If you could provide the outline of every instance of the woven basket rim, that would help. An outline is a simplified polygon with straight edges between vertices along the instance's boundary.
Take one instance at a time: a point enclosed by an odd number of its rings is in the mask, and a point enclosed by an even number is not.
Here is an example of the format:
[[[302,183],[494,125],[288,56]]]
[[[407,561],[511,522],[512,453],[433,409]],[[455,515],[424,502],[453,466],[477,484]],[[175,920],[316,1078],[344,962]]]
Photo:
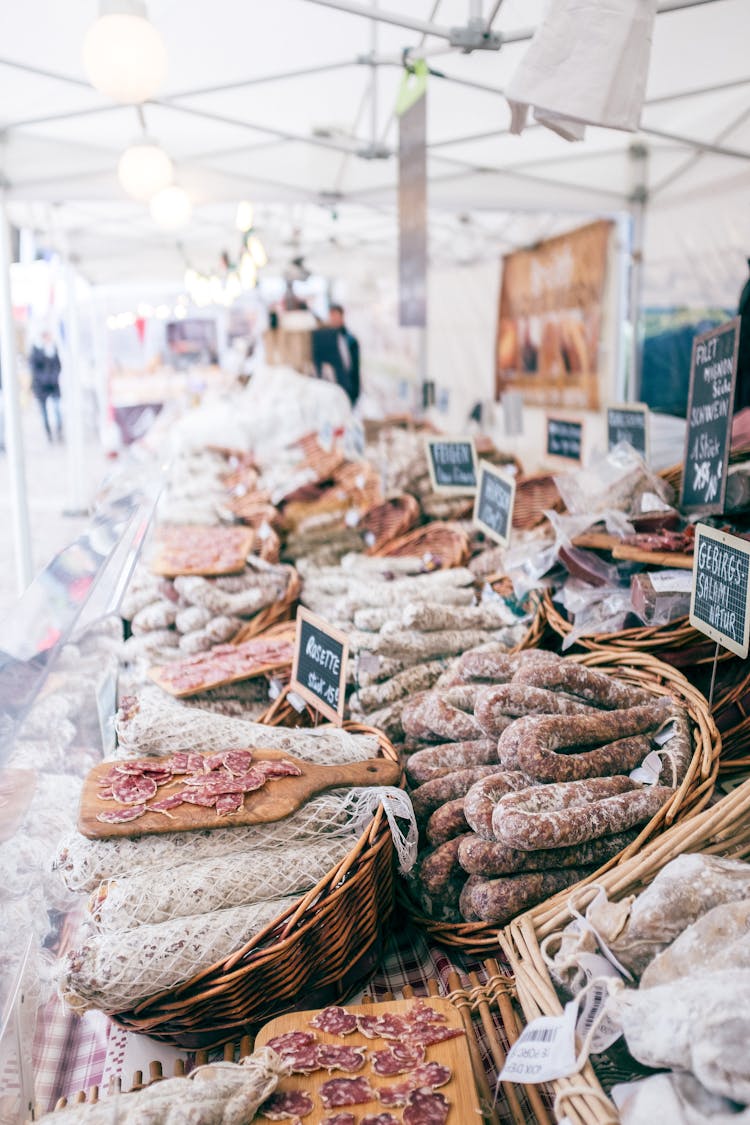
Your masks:
[[[662,835],[648,843],[641,852],[597,879],[597,885],[603,887],[611,901],[617,901],[648,886],[666,863],[679,855],[698,852],[713,854],[735,853],[740,846],[745,854],[750,848],[750,778],[714,805],[701,811],[688,820],[675,825]],[[533,908],[511,922],[499,935],[501,946],[513,969],[518,997],[527,1020],[543,1015],[557,1015],[563,1010],[540,950],[540,939],[563,928],[574,915],[562,907],[556,917],[540,926],[538,922],[539,908]],[[555,1093],[566,1100],[566,1111],[575,1125],[609,1125],[620,1120],[618,1114],[606,1095],[591,1064],[587,1062],[580,1073],[552,1083]],[[576,906],[581,910],[584,905],[577,897]]]
[[[428,551],[438,551],[449,552],[448,557],[441,560],[441,570],[461,566],[468,559],[470,548],[469,539],[465,532],[456,524],[448,521],[435,520],[417,527],[396,539],[390,541],[374,552],[375,557],[402,557],[409,554],[409,547],[422,543],[421,549],[417,549],[416,555],[421,555]],[[433,538],[436,542],[430,543]]]
[[[697,815],[710,799],[718,773],[721,738],[702,694],[677,670],[647,653],[631,652],[588,652],[567,657],[585,666],[613,672],[634,673],[629,679],[657,695],[670,694],[669,684],[679,691],[680,701],[686,707],[699,738],[686,777],[670,799],[627,847],[585,879],[550,898],[534,909],[538,910],[569,896],[573,890],[600,879],[603,873],[618,867],[635,855],[654,834],[678,821],[682,823]],[[481,952],[497,944],[499,927],[493,924],[477,923],[443,923],[428,918],[408,899],[408,909],[416,924],[428,931],[434,939],[445,945],[461,948],[465,952]]]

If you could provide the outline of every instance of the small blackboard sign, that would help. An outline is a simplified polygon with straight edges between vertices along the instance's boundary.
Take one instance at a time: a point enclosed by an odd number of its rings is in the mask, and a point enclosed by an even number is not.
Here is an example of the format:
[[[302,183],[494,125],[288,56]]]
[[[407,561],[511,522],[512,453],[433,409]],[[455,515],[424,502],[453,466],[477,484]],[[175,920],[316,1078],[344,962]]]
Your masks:
[[[750,542],[699,523],[696,528],[690,615],[690,624],[741,658],[747,658],[750,623]]]
[[[641,403],[614,404],[607,408],[607,426],[608,446],[609,450],[621,442],[626,442],[643,457],[644,461],[648,461],[649,443],[649,416],[648,407]]]
[[[317,710],[339,725],[343,720],[348,650],[348,641],[346,635],[306,609],[299,608],[297,612],[295,647],[290,687]]]
[[[437,493],[472,495],[476,491],[477,481],[477,461],[474,443],[471,438],[453,439],[431,437],[426,439],[427,460],[432,488]]]
[[[723,512],[737,366],[740,326],[740,318],[735,318],[722,326],[696,337],[693,342],[689,390],[684,466],[680,507],[687,512],[718,513]]]
[[[515,477],[502,472],[486,461],[479,461],[479,480],[474,509],[474,522],[485,534],[502,546],[507,546],[510,542],[515,494]]]
[[[560,457],[580,463],[582,456],[583,422],[574,420],[554,418],[547,416],[547,440],[546,447],[548,456]]]

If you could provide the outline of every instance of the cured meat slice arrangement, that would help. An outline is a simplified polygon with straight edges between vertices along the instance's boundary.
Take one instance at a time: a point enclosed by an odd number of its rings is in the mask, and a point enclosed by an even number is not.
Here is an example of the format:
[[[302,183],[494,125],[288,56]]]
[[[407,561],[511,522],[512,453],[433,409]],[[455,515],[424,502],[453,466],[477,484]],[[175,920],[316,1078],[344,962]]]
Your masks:
[[[240,644],[222,644],[188,658],[152,668],[149,674],[153,680],[172,695],[183,697],[201,693],[224,684],[245,680],[291,664],[293,653],[293,643],[289,640],[256,638]]]

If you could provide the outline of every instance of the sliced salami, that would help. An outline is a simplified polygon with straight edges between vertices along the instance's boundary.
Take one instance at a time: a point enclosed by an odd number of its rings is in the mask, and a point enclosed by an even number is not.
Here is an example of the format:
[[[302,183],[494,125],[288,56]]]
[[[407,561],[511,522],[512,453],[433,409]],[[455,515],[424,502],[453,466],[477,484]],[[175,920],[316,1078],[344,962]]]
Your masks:
[[[218,795],[195,789],[187,790],[181,790],[180,795],[183,802],[196,805],[203,807],[215,807]]]
[[[110,785],[102,786],[100,781],[100,790],[97,794],[97,799],[110,801],[114,799],[112,789]]]
[[[407,1024],[403,1017],[385,1013],[374,1017],[367,1014],[358,1014],[357,1019],[357,1025],[360,1032],[368,1038],[378,1038],[402,1040],[407,1030]]]
[[[97,814],[97,820],[103,823],[108,823],[113,824],[124,823],[135,820],[142,816],[148,810],[145,804],[138,804],[111,810],[107,810]]]
[[[445,1014],[437,1010],[427,1003],[422,999],[418,999],[409,1010],[406,1017],[408,1023],[421,1025],[426,1024],[444,1024],[448,1021]]]
[[[230,773],[240,776],[246,773],[250,768],[253,760],[253,756],[251,750],[229,750],[222,754],[218,755],[220,761]]]
[[[320,1097],[323,1104],[326,1109],[334,1108],[343,1106],[364,1104],[375,1099],[376,1094],[369,1081],[365,1076],[357,1078],[343,1078],[331,1079],[323,1083],[320,1089]]]
[[[313,1032],[297,1031],[291,1031],[269,1039],[265,1045],[273,1050],[283,1058],[289,1054],[293,1054],[301,1048],[312,1046],[317,1046],[318,1042],[317,1036]]]
[[[357,1017],[340,1006],[332,1005],[318,1012],[310,1022],[310,1026],[330,1034],[344,1036],[354,1032],[357,1027]]]
[[[170,756],[170,763],[173,773],[186,773],[188,770],[188,764],[189,754],[185,751],[177,751]]]
[[[450,1068],[435,1061],[430,1061],[421,1064],[414,1068],[402,1082],[389,1086],[383,1086],[379,1088],[378,1095],[383,1105],[394,1107],[406,1105],[410,1093],[418,1089],[427,1090],[432,1090],[445,1085],[451,1080],[452,1072]]]
[[[354,1047],[332,1044],[320,1044],[317,1048],[317,1060],[320,1067],[329,1071],[339,1070],[350,1073],[357,1072],[364,1067],[366,1060],[366,1050],[362,1047]]]
[[[367,1115],[361,1119],[360,1125],[399,1125],[398,1119],[388,1112],[383,1113]]]
[[[332,1116],[327,1117],[322,1121],[321,1125],[356,1125],[356,1120],[355,1115],[346,1111],[344,1112],[335,1114]]]
[[[113,780],[112,785],[112,793],[115,800],[122,804],[133,805],[140,805],[155,796],[157,792],[157,785],[153,778],[131,775],[124,775]]]
[[[424,1023],[424,1025],[412,1025],[406,1032],[405,1042],[410,1046],[421,1045],[425,1048],[465,1034],[463,1029]]]
[[[183,803],[183,798],[182,793],[178,792],[160,798],[158,801],[151,803],[148,807],[148,811],[164,812],[177,807]]]
[[[450,1111],[450,1104],[443,1094],[425,1088],[415,1090],[408,1095],[406,1108],[403,1115],[404,1125],[445,1125]]]
[[[186,772],[195,773],[200,774],[206,772],[206,760],[204,755],[196,752],[188,752],[186,756]]]
[[[308,1116],[313,1111],[314,1105],[312,1097],[306,1092],[294,1090],[280,1091],[276,1090],[259,1108],[260,1115],[272,1121],[280,1121]]]
[[[378,1096],[382,1104],[389,1107],[398,1107],[405,1106],[408,1096],[414,1088],[414,1086],[408,1077],[407,1079],[389,1086],[381,1086],[378,1090]]]
[[[391,1077],[411,1071],[414,1067],[424,1061],[425,1053],[424,1047],[418,1044],[413,1046],[397,1042],[388,1048],[381,1050],[377,1050],[372,1053],[372,1066],[374,1074],[384,1077]]]
[[[257,761],[254,764],[251,772],[256,772],[260,773],[267,779],[272,779],[290,776],[302,776],[302,771],[295,763],[282,759],[273,761],[269,760]]]
[[[243,808],[244,800],[244,795],[241,793],[231,793],[229,794],[224,794],[216,798],[215,808],[218,815],[230,815],[239,811]]]

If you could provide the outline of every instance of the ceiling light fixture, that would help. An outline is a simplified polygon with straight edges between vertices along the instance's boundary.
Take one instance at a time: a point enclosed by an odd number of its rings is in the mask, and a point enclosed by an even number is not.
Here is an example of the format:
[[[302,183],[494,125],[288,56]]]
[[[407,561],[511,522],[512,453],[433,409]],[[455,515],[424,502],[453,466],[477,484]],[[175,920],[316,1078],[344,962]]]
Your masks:
[[[138,200],[146,201],[171,184],[174,176],[174,168],[171,160],[164,150],[151,140],[145,138],[130,145],[121,155],[117,168],[119,182],[127,194]]]
[[[87,76],[94,87],[102,93],[123,104],[141,103],[154,95],[164,82],[167,70],[167,53],[160,33],[149,20],[143,0],[100,0],[99,16],[87,30],[83,45],[83,61]]]
[[[244,200],[238,204],[235,222],[237,229],[243,234],[249,231],[253,227],[254,217],[254,210],[251,202]]]
[[[192,213],[192,204],[186,192],[177,185],[172,185],[165,188],[153,196],[150,202],[150,212],[155,223],[162,228],[168,230],[174,230],[184,226],[188,223]]]

